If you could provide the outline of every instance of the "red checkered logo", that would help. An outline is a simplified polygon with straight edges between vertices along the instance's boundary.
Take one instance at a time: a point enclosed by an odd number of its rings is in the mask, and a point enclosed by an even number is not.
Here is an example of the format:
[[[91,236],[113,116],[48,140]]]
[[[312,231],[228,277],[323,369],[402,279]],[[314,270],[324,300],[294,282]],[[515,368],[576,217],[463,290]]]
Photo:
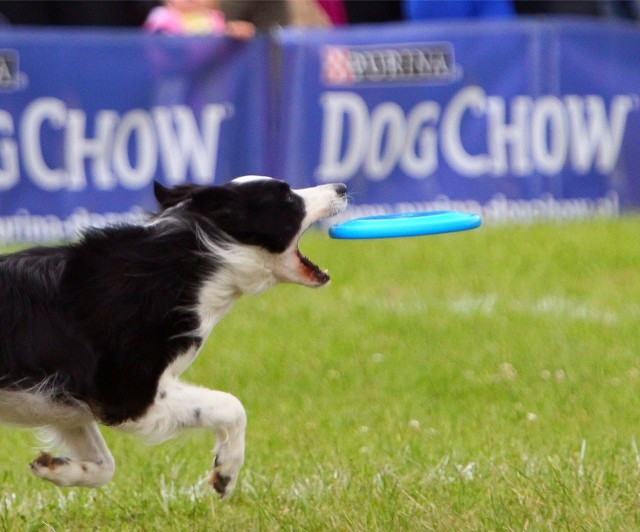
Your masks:
[[[336,85],[347,84],[352,84],[355,80],[350,58],[349,50],[341,47],[326,47],[323,51],[323,80],[328,84]]]

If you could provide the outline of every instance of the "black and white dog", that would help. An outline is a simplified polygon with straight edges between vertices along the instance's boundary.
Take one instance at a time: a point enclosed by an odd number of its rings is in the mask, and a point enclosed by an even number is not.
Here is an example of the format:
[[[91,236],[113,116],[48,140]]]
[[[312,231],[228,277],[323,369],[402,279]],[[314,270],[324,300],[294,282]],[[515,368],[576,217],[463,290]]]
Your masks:
[[[76,244],[48,248],[40,247],[0,257],[0,422],[44,428],[67,452],[60,458],[43,452],[30,466],[34,474],[61,486],[99,487],[113,478],[115,462],[99,431],[97,422],[143,435],[153,442],[165,441],[184,428],[204,428],[214,431],[216,442],[211,484],[223,497],[232,491],[244,458],[245,411],[240,401],[230,394],[182,383],[178,378],[197,355],[208,334],[242,294],[256,294],[281,281],[316,287],[326,284],[330,276],[301,254],[297,244],[303,232],[317,220],[340,212],[346,205],[346,187],[340,184],[293,190],[283,181],[257,176],[244,176],[222,186],[197,187],[189,184],[168,189],[156,183],[155,194],[161,211],[146,223],[88,230]]]

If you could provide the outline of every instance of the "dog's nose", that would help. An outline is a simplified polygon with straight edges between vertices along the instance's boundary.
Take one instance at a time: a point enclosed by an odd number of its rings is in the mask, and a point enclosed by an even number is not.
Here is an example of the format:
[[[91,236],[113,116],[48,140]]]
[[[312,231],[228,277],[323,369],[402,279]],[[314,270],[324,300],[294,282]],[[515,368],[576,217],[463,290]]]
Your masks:
[[[341,184],[336,184],[334,185],[335,191],[340,197],[346,196],[347,194],[347,186],[344,184],[339,183]]]

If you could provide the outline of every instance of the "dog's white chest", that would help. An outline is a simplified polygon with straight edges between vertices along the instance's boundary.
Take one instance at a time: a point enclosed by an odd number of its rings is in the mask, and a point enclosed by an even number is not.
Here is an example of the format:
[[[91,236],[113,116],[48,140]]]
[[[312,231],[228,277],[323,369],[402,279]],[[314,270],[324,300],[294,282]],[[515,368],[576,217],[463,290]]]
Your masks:
[[[193,346],[193,347],[182,353],[176,357],[173,361],[167,368],[166,372],[170,375],[174,377],[178,376],[182,373],[190,366],[197,356],[200,350],[201,346]]]

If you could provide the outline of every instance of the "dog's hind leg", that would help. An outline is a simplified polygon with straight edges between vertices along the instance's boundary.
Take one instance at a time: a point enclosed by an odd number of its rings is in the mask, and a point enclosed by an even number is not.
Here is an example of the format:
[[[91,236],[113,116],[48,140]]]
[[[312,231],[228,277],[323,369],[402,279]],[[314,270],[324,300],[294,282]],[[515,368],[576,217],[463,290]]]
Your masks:
[[[46,392],[30,391],[12,391],[0,390],[0,420],[6,423],[42,429],[54,443],[64,447],[69,456],[62,458],[43,453],[30,464],[31,470],[35,475],[61,486],[75,486],[98,487],[111,480],[115,469],[114,460],[105,443],[89,408],[80,402],[73,404],[53,401]]]
[[[68,457],[54,457],[44,452],[34,461],[30,465],[31,471],[37,476],[50,481],[59,486],[80,486],[96,488],[106,484],[113,476],[115,469],[115,462],[95,422],[91,422],[82,425],[74,426],[51,426],[46,428],[46,432],[60,445],[68,452]]]
[[[212,430],[216,436],[215,457],[210,483],[223,498],[232,492],[244,459],[246,418],[246,413],[240,401],[231,394],[182,383],[174,378],[163,378],[159,385],[157,394],[154,402],[143,417],[122,425],[122,429],[140,434],[153,442],[160,442],[170,438],[182,429],[193,428],[203,428]]]

